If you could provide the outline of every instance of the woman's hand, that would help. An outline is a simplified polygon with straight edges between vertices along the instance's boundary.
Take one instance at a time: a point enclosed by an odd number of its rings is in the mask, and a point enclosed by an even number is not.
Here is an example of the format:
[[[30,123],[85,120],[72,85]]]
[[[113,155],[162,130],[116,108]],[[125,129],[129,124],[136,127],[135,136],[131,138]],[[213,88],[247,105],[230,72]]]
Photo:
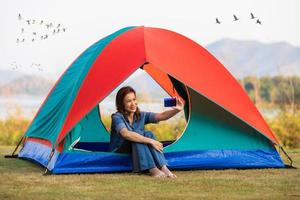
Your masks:
[[[152,144],[152,147],[156,149],[158,151],[162,153],[163,153],[163,144],[158,141],[157,141],[153,139],[151,139],[150,144],[151,146]]]
[[[179,111],[182,111],[184,107],[184,105],[180,98],[179,99],[176,95],[175,99],[176,97],[176,106],[174,107],[173,108]]]

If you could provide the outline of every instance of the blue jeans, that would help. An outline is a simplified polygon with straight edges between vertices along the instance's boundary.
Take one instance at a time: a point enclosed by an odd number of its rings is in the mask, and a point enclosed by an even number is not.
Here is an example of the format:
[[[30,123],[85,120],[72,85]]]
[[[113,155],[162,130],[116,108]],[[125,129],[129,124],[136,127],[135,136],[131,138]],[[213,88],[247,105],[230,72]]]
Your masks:
[[[123,144],[121,146],[116,152],[121,153],[131,153],[132,157],[133,165],[133,171],[136,172],[147,170],[156,167],[160,168],[164,165],[168,165],[167,164],[166,160],[163,154],[155,149],[150,145],[142,143],[130,142],[132,141],[125,140]],[[139,133],[139,134],[149,138],[155,139],[155,137],[153,133],[149,131],[145,131],[143,132],[136,132]]]

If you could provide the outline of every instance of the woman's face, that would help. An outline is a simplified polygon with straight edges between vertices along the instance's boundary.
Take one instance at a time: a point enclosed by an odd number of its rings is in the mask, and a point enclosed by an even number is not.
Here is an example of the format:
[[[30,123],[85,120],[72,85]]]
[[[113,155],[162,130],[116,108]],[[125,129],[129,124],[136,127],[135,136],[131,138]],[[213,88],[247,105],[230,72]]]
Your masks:
[[[133,113],[136,112],[137,108],[137,104],[136,95],[132,92],[128,93],[124,98],[123,101],[124,105],[124,109],[129,113]]]

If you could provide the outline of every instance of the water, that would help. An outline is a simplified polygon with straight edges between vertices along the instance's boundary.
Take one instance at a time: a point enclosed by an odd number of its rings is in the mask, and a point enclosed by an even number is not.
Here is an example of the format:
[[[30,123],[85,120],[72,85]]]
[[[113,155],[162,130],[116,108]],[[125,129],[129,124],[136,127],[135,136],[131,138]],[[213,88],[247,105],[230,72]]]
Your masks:
[[[20,96],[6,97],[0,97],[0,118],[6,118],[10,115],[12,115],[16,114],[17,110],[19,109],[22,115],[23,116],[27,118],[32,118],[35,114],[40,106],[44,100],[45,96],[40,96],[22,95],[18,95]]]
[[[23,117],[29,118],[33,118],[46,97],[44,96],[43,96],[18,95],[20,96],[6,97],[0,97],[0,118],[6,118],[10,115],[14,115],[16,112],[19,108],[21,112]],[[163,100],[159,101],[151,102],[144,103],[146,102],[142,102],[138,104],[141,110],[144,111],[160,112],[166,109],[163,105]],[[100,104],[100,106],[101,114],[105,115],[109,115],[114,112],[116,112],[114,99],[109,98],[105,98]]]
[[[17,96],[9,97],[0,97],[0,118],[2,119],[6,118],[10,115],[14,115],[19,108],[23,117],[29,118],[33,118],[46,97],[47,96],[38,96],[22,95]],[[163,106],[163,99],[157,99],[153,102],[140,102],[138,105],[141,111],[146,111],[157,112],[161,112],[170,109]],[[101,115],[110,115],[116,111],[114,98],[106,98],[100,103],[100,107]],[[274,118],[279,113],[280,109],[261,109],[263,116],[269,118]]]

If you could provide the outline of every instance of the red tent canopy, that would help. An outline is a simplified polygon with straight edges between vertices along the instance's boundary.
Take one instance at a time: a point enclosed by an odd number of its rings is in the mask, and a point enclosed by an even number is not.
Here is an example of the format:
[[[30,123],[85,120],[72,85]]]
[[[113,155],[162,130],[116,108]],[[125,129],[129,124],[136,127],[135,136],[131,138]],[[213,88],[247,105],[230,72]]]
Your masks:
[[[62,129],[58,137],[56,144],[60,143],[71,128],[115,88],[136,70],[146,62],[150,63],[144,69],[169,93],[177,94],[172,91],[170,82],[166,75],[170,75],[222,107],[254,128],[263,134],[276,144],[278,141],[257,109],[235,78],[231,75],[221,63],[204,48],[193,41],[177,33],[167,30],[157,28],[137,27],[123,33],[111,41],[98,56],[96,60],[93,64],[83,82],[72,105]]]

